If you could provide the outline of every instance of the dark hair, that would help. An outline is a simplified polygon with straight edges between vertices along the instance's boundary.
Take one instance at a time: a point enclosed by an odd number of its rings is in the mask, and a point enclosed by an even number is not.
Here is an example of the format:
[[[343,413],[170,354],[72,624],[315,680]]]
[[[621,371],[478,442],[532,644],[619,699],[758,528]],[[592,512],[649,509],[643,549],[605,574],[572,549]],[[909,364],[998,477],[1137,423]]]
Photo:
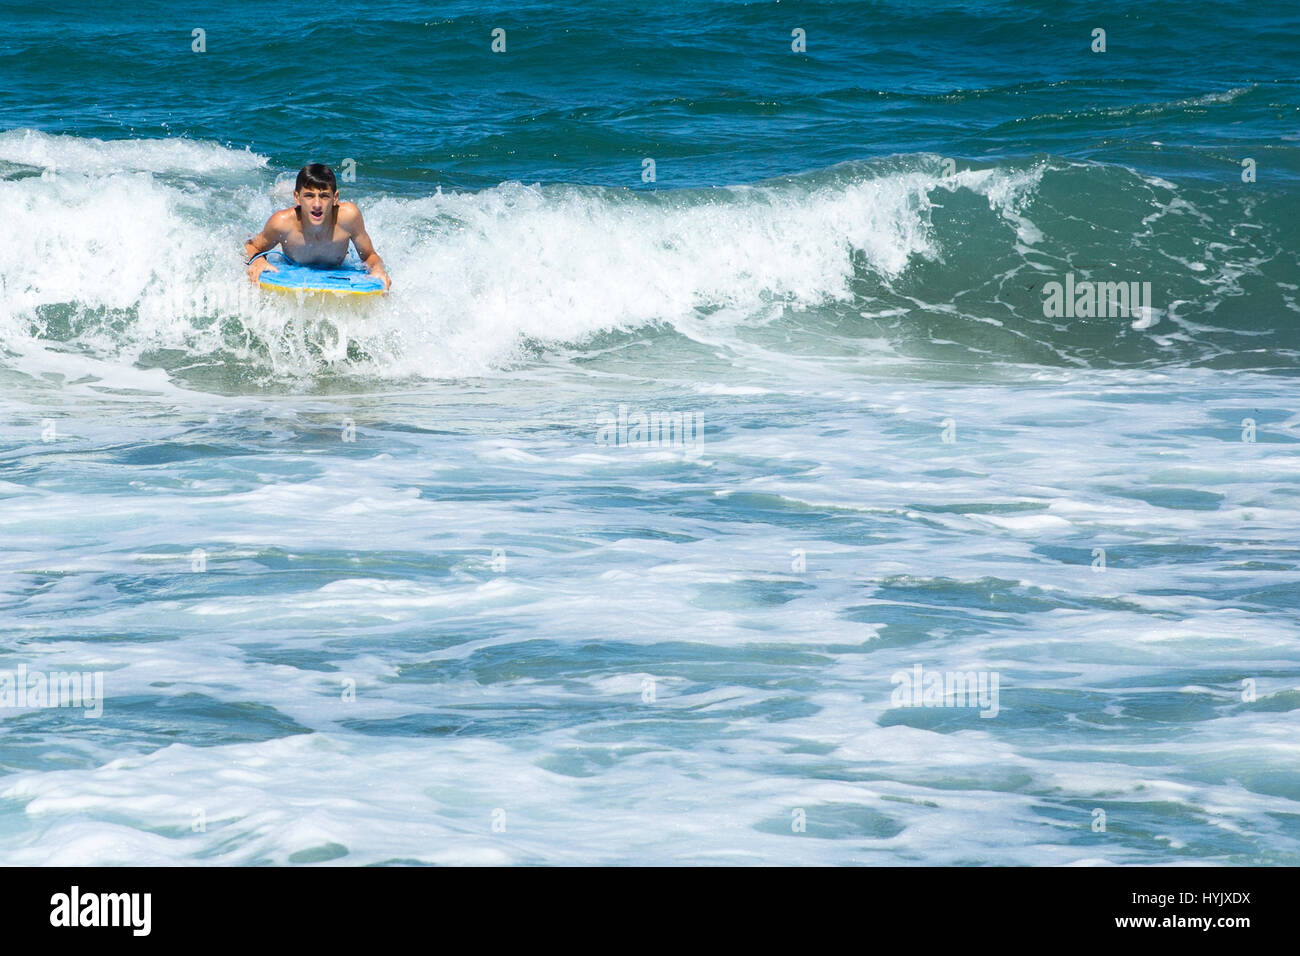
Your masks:
[[[300,192],[305,186],[317,189],[328,189],[332,192],[338,192],[334,172],[326,165],[319,163],[310,163],[301,169],[297,176],[294,192]]]

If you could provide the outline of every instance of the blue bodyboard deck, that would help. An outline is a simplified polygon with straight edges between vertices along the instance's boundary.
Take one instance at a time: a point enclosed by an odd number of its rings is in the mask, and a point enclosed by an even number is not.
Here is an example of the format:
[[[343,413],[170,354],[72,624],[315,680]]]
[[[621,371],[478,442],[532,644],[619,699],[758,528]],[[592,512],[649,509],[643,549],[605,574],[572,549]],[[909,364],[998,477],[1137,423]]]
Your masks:
[[[277,252],[274,259],[268,258],[276,271],[264,270],[259,276],[259,285],[263,288],[281,291],[309,293],[326,293],[338,295],[376,295],[384,293],[384,285],[381,279],[371,276],[359,262],[348,261],[336,269],[316,268],[295,263]]]

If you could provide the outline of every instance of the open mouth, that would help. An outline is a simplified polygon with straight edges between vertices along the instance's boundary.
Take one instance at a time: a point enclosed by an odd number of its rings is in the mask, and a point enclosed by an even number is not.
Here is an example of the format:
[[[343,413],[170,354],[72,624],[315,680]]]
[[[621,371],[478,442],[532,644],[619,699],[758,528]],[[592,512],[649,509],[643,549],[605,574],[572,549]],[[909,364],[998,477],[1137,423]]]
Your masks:
[[[311,217],[318,220],[323,218],[323,210],[311,210],[310,213]]]

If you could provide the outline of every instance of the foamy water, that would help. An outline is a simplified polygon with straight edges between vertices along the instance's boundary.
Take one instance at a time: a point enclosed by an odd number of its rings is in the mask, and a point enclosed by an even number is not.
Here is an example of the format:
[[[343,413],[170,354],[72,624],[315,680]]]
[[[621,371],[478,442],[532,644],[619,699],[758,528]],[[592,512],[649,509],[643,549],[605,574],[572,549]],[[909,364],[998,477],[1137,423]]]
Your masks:
[[[104,715],[94,722],[73,709],[30,709],[10,716],[7,861],[15,863],[556,862],[1294,862],[1298,846],[1279,816],[1296,797],[1294,589],[1296,424],[1267,377],[1179,372],[1178,387],[1163,373],[1059,373],[1011,387],[876,381],[834,370],[801,382],[773,368],[729,373],[694,391],[543,366],[476,382],[317,398],[197,395],[134,372],[43,390],[32,380],[5,408],[20,434],[8,447],[2,526],[10,659],[42,671],[104,671]],[[597,443],[596,415],[618,402],[697,413],[705,427],[698,451]],[[894,675],[915,668],[1000,674],[999,710],[893,706]],[[1240,418],[1259,421],[1255,443],[1241,441]],[[57,438],[41,442],[42,417],[54,414]],[[1095,809],[1107,811],[1107,833],[1092,831]]]
[[[558,863],[1300,863],[1296,542],[1300,527],[1293,224],[1285,198],[1044,154],[951,167],[925,149],[736,186],[653,190],[508,181],[477,190],[359,185],[354,192],[396,285],[386,300],[359,307],[261,296],[240,277],[240,244],[284,199],[285,170],[260,153],[193,139],[108,140],[15,129],[0,133],[0,410],[0,580],[4,862],[13,864]],[[1043,286],[1069,274],[1082,283],[1150,276],[1156,300],[1149,315],[1062,320],[1044,313]],[[5,673],[102,676],[101,709],[5,696]],[[1236,93],[1172,101],[1178,109],[1228,107],[1255,94]],[[948,693],[955,675],[983,689],[969,698]],[[925,673],[949,682],[937,698],[922,693]]]

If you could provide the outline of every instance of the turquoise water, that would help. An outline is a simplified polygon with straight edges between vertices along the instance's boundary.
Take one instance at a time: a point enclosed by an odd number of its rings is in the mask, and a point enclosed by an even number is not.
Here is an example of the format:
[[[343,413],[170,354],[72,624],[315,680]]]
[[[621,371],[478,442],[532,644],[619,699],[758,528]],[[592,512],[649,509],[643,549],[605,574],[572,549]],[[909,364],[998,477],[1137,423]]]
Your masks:
[[[364,20],[327,18],[252,31],[261,7],[148,5],[88,16],[80,7],[5,3],[0,39],[0,585],[0,862],[74,864],[445,863],[1300,864],[1300,643],[1298,637],[1300,274],[1299,12],[1252,6],[709,2],[666,11],[635,4],[374,4]],[[380,303],[265,297],[240,278],[241,242],[287,201],[294,172],[315,159],[341,172],[395,283]],[[1150,284],[1142,306],[1120,314],[1051,313],[1051,284]],[[59,707],[17,692],[17,674],[100,674],[96,702]],[[947,681],[938,698],[901,694],[920,673]],[[977,674],[984,694],[949,692]]]

